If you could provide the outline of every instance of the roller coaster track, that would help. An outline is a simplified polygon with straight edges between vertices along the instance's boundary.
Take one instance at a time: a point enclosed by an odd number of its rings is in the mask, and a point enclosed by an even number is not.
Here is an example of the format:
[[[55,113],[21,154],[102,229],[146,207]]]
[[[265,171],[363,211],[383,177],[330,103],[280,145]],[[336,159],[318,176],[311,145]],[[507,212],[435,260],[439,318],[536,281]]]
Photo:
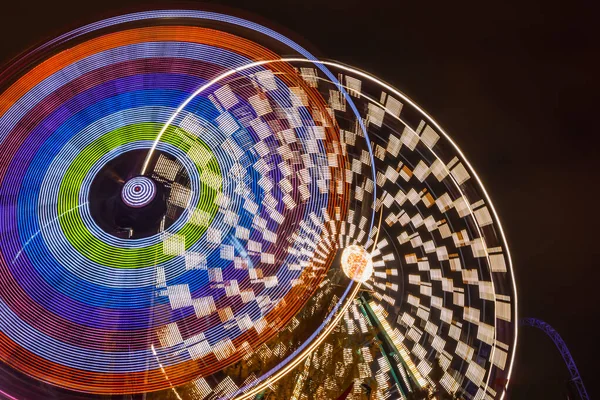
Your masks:
[[[572,382],[579,394],[581,400],[590,400],[576,365],[570,352],[564,341],[555,329],[544,321],[534,318],[524,318],[520,320],[520,326],[529,326],[537,328],[541,330],[552,339],[557,348],[561,354],[570,373]]]

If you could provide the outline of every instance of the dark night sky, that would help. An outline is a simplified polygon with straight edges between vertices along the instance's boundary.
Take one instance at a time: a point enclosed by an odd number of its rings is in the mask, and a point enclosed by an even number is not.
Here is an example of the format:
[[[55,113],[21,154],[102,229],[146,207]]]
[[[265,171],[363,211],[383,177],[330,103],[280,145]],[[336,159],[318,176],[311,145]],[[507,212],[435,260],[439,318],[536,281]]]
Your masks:
[[[317,48],[322,56],[357,66],[393,84],[426,109],[455,139],[482,178],[502,220],[512,254],[518,283],[520,315],[540,317],[554,326],[568,343],[592,398],[600,395],[600,390],[595,383],[598,357],[599,287],[594,287],[600,278],[598,231],[598,125],[595,120],[600,88],[598,16],[590,7],[573,2],[525,1],[512,5],[479,1],[451,2],[324,0],[230,1],[220,3],[245,10],[289,29]],[[16,0],[1,5],[0,58],[5,61],[31,46],[84,23],[153,4],[144,0],[132,2],[109,0],[68,2],[63,0],[36,2]],[[564,399],[564,382],[569,376],[552,342],[540,332],[526,328],[521,331],[509,399]]]

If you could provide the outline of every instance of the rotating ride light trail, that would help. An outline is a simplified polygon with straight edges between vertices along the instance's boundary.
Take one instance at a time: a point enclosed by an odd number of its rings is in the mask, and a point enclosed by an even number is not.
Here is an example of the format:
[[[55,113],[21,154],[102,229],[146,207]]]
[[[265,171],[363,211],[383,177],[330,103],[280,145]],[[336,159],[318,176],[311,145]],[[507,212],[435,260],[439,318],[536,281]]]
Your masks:
[[[90,25],[42,46],[40,53],[66,43],[70,50],[50,55],[0,95],[1,148],[9,161],[0,165],[0,192],[7,203],[1,227],[5,235],[0,266],[7,281],[0,293],[0,358],[36,379],[64,388],[65,399],[74,390],[97,394],[176,392],[223,398],[248,398],[279,379],[308,357],[339,323],[362,286],[372,295],[371,306],[420,387],[440,385],[447,391],[502,398],[506,389],[488,386],[493,377],[510,377],[516,344],[516,292],[509,252],[496,212],[477,175],[452,140],[426,113],[394,88],[365,73],[334,62],[321,62],[289,39],[256,24],[221,14],[179,10],[131,14]],[[219,373],[267,348],[270,355],[281,332],[300,326],[295,317],[313,297],[330,296],[333,303],[312,332],[294,331],[301,343],[267,359],[272,364],[239,381],[217,378]],[[447,373],[438,383],[427,377],[434,353],[442,357]],[[264,46],[234,34],[241,26],[269,38]],[[282,58],[267,46],[272,39],[293,50],[295,57]],[[217,22],[220,30],[200,26],[206,21]],[[342,265],[332,264],[339,251]],[[145,20],[148,26],[126,25]],[[341,281],[343,290],[331,291]],[[77,336],[88,338],[83,346]]]
[[[392,91],[400,97],[404,99],[406,98],[394,89],[375,79],[359,71],[356,71],[348,67],[339,65],[332,62],[321,62],[324,64],[337,67],[342,70],[347,72],[350,71],[364,78],[366,78],[376,82],[387,89]],[[456,187],[460,190],[460,186],[464,180],[470,178],[467,173],[466,177],[459,175],[458,170],[455,163],[451,163],[455,167],[442,167],[447,169],[443,172],[444,176],[448,176],[453,180]],[[477,217],[479,226],[475,229],[479,229],[479,234],[483,236],[481,226],[489,224],[489,222],[484,222],[482,211],[486,211],[489,219],[489,213],[487,209],[475,212],[474,208],[480,207],[480,204],[474,203],[473,207],[467,202],[462,205],[466,208],[467,214],[478,215],[482,215]],[[299,59],[282,59],[280,60],[274,60],[267,62],[260,62],[255,64],[260,64],[284,62],[297,63],[301,64],[306,63],[321,63],[320,61]],[[496,254],[491,255],[487,250],[487,248],[484,244],[481,249],[477,251],[482,253],[480,256],[485,256],[490,264],[496,264],[498,259],[502,255]],[[499,350],[495,347],[492,347],[491,354],[492,352],[491,359],[495,359],[495,352],[498,351],[502,353],[501,357],[505,357],[505,350]],[[460,154],[460,150],[456,146],[438,126],[433,122],[437,129],[442,132],[454,147],[456,151]],[[514,353],[512,353],[509,364],[508,377],[512,369],[512,363],[514,359]],[[496,298],[494,283],[493,282],[490,288],[492,298]],[[491,375],[488,374],[483,391],[487,391],[488,385]],[[389,114],[393,117],[404,123],[395,115],[386,108],[385,109],[386,115]],[[501,391],[501,398],[503,398],[505,394],[506,386]],[[491,202],[487,199],[489,205],[495,216],[495,211],[491,206]],[[247,65],[249,66],[239,68],[241,70],[255,66],[253,65]],[[346,94],[349,88],[343,86],[343,89],[347,89],[342,93]],[[436,158],[439,160],[441,159],[430,149]],[[412,106],[417,107],[409,99],[408,101]],[[506,244],[505,242],[503,247],[508,252]],[[478,179],[475,173],[470,170],[477,180]],[[499,223],[500,235],[503,236]],[[515,308],[512,309],[516,312],[516,299],[515,301]],[[487,196],[483,188],[481,187],[484,192],[484,196]],[[418,135],[418,134],[413,131],[413,135]],[[374,220],[374,212],[371,220]],[[492,389],[489,393],[495,393]],[[377,236],[379,235],[379,231],[377,229]],[[463,168],[459,163],[458,167]],[[272,383],[275,380],[268,380]],[[497,253],[496,248],[493,253]],[[512,275],[512,265],[510,268]],[[514,280],[512,289],[514,290]],[[469,162],[463,161],[468,165]],[[508,317],[502,317],[503,320]],[[451,385],[446,389],[453,387]],[[355,107],[351,107],[354,111]],[[465,175],[461,171],[461,175]],[[505,268],[499,266],[497,268]],[[504,381],[508,382],[508,378]],[[508,262],[510,265],[510,258]],[[468,372],[473,373],[475,372],[466,371]],[[251,393],[255,393],[253,390]],[[516,341],[516,336],[514,340]]]

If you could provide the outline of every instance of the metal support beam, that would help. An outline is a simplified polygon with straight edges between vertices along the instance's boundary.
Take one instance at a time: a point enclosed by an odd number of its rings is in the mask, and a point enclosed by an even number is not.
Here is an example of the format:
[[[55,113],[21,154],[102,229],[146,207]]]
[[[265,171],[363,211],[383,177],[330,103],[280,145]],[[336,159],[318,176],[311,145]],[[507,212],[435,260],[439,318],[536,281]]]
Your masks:
[[[520,325],[525,326],[529,326],[537,328],[541,330],[549,336],[553,341],[563,358],[571,376],[571,381],[578,392],[581,400],[590,400],[578,370],[570,352],[562,338],[554,328],[545,322],[535,318],[524,318],[520,320]]]

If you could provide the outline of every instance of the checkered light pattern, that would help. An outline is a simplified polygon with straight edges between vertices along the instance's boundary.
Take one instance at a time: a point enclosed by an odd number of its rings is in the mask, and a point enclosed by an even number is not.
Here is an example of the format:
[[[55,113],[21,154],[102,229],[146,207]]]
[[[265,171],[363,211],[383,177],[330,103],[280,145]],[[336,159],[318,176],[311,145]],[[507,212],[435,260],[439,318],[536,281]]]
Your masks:
[[[399,364],[419,387],[442,388],[448,392],[477,399],[494,399],[503,397],[512,364],[516,335],[515,313],[516,305],[514,281],[503,233],[483,186],[458,148],[433,120],[402,94],[381,82],[351,68],[325,63],[342,85],[328,79],[316,68],[307,68],[305,62],[297,62],[297,68],[307,81],[316,84],[334,112],[340,128],[343,152],[349,156],[350,164],[343,171],[343,181],[352,185],[349,193],[355,200],[336,240],[338,247],[360,244],[371,250],[374,264],[374,277],[363,285],[372,293],[371,307],[378,317],[401,357]],[[432,381],[428,375],[438,361],[446,372],[439,381]],[[375,212],[375,227],[368,236],[366,228],[371,209]],[[369,137],[374,159],[368,156],[364,143],[364,137]],[[376,173],[372,180],[369,171],[373,159]],[[362,202],[375,191],[377,197],[368,199],[369,209]],[[344,92],[349,94],[353,107],[345,99]]]
[[[391,358],[378,358],[379,368],[372,362],[364,363],[357,381],[368,380],[375,374],[382,398],[404,396],[391,377],[390,360],[396,363],[406,388],[444,391],[459,396],[476,399],[503,398],[512,365],[516,337],[514,280],[502,231],[483,186],[457,147],[435,122],[408,99],[375,79],[334,63],[326,63],[335,81],[307,62],[288,60],[307,83],[318,90],[326,101],[340,131],[341,153],[349,158],[346,164],[329,163],[334,167],[332,193],[346,193],[350,200],[347,214],[343,218],[341,209],[336,209],[334,216],[324,212],[323,238],[314,254],[317,259],[356,244],[369,250],[374,262],[374,275],[364,285],[372,299],[368,305],[396,350]],[[346,311],[342,324],[348,335],[367,329],[363,316]],[[311,368],[320,368],[315,355],[295,371],[297,398],[301,398],[302,385]],[[326,398],[337,389],[329,379],[320,389],[319,396]],[[438,363],[444,374],[435,380],[430,376]],[[315,351],[327,353],[327,344]],[[303,237],[294,235],[293,241]]]

